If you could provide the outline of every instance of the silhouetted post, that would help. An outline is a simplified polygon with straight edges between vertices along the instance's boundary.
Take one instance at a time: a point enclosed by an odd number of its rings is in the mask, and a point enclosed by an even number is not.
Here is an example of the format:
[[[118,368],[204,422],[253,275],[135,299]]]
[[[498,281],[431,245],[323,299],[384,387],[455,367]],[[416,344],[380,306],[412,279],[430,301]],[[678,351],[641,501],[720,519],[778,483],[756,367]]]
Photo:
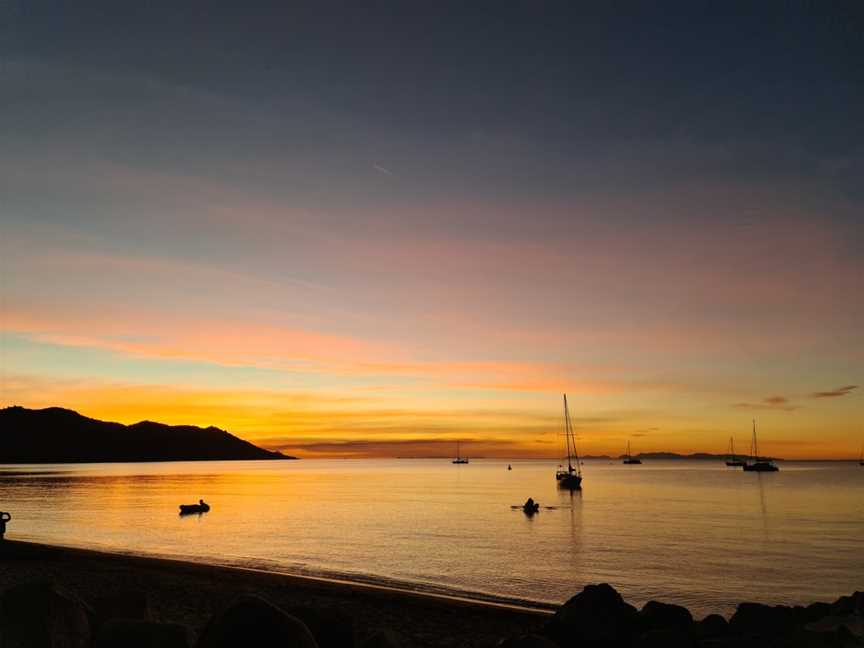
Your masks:
[[[6,523],[10,521],[12,518],[11,514],[7,512],[0,512],[0,542],[4,539],[6,528]]]

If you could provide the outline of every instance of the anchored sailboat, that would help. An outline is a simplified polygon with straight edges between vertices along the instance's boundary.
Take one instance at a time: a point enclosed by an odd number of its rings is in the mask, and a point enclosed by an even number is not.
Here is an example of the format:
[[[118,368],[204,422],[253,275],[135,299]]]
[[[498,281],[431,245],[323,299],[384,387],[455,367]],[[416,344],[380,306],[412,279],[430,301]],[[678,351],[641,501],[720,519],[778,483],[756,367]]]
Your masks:
[[[630,440],[627,444],[627,449],[624,460],[623,460],[622,464],[633,465],[642,464],[642,461],[638,458],[631,456]]]
[[[560,488],[579,489],[582,481],[581,464],[576,448],[575,437],[569,413],[566,394],[564,394],[564,408],[565,440],[567,456],[567,468],[565,469],[560,464],[555,476]]]
[[[752,453],[752,462],[745,462],[743,466],[743,471],[764,472],[777,472],[779,469],[770,458],[765,458],[759,457],[756,431],[755,418],[753,424]]]
[[[460,450],[460,444],[457,440],[456,445],[456,458],[451,462],[454,464],[468,464],[469,462],[468,458],[461,457]]]
[[[743,467],[746,463],[746,461],[742,459],[739,459],[735,453],[734,446],[734,440],[732,436],[730,438],[729,454],[727,456],[726,465],[732,467]]]

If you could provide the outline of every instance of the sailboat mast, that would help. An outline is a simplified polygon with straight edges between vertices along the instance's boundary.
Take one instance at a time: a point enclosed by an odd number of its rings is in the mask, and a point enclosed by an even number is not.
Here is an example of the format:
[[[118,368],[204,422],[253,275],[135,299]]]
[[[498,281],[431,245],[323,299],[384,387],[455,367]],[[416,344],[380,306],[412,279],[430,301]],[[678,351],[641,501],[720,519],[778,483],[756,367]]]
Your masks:
[[[756,431],[755,419],[753,419],[753,446],[754,460],[758,462],[759,461],[758,446]]]
[[[569,416],[569,412],[566,393],[563,395],[564,405],[565,433],[565,440],[567,452],[568,468],[568,472],[572,472],[573,468],[572,469],[571,438],[571,425]]]

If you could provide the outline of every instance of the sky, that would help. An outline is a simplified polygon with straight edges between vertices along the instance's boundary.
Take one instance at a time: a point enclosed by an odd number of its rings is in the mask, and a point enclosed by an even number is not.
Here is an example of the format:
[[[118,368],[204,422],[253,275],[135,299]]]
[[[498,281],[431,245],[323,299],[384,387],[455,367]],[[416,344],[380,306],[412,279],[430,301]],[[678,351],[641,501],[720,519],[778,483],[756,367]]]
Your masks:
[[[305,457],[439,456],[453,454],[457,439],[468,456],[555,457],[563,452],[562,393],[566,392],[582,453],[619,455],[630,440],[634,451],[724,452],[732,435],[745,451],[756,418],[763,452],[787,458],[857,458],[864,442],[864,14],[857,2],[556,3],[552,2],[396,3],[6,0],[0,7],[0,405],[65,406],[104,420],[216,425],[266,447]]]

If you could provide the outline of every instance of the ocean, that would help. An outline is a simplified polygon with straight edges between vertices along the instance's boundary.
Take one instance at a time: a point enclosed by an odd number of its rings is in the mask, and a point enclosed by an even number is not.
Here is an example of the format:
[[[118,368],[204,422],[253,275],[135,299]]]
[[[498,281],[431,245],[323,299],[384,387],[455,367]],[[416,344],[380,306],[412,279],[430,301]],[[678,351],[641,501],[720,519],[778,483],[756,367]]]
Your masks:
[[[175,558],[372,583],[452,595],[544,606],[558,605],[590,583],[609,582],[636,606],[652,598],[688,606],[697,616],[713,612],[729,615],[739,601],[798,604],[835,598],[864,587],[864,469],[853,462],[781,462],[778,474],[745,473],[712,461],[648,461],[637,467],[604,460],[585,461],[583,491],[559,491],[554,478],[557,461],[472,460],[469,465],[454,465],[445,459],[384,459],[110,464],[0,465],[0,510],[12,512],[6,538]],[[208,514],[179,517],[178,504],[196,502],[202,497],[213,507]],[[529,519],[517,507],[530,496],[541,504],[540,512]]]

